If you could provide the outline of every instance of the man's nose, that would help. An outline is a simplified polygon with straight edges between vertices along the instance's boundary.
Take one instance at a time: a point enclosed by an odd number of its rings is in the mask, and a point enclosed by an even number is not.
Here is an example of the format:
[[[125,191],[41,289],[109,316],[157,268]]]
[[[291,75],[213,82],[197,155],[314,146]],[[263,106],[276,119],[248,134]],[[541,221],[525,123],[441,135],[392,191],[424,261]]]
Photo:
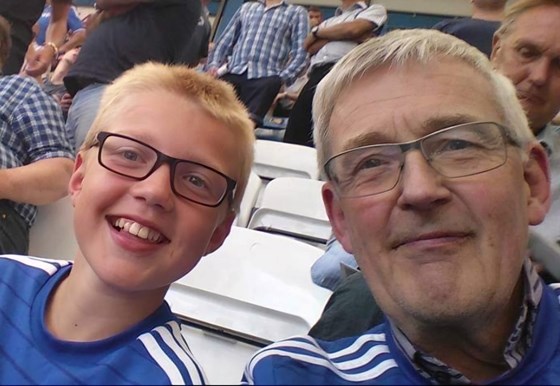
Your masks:
[[[450,198],[450,192],[444,184],[445,177],[433,168],[420,150],[414,150],[406,153],[405,160],[397,188],[399,191],[398,205],[404,208],[412,209],[413,208],[422,210],[427,209],[446,201]]]
[[[538,86],[542,86],[546,84],[549,80],[551,68],[551,62],[545,57],[543,57],[538,60],[532,63],[530,70],[529,77],[530,81],[534,84]]]

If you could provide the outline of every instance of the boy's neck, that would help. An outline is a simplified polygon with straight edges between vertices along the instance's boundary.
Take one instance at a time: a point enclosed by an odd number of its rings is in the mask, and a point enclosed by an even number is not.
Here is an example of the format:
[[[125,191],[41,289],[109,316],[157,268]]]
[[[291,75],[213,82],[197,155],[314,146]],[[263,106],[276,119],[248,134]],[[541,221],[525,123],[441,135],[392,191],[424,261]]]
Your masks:
[[[50,333],[58,339],[70,341],[85,342],[104,339],[119,334],[143,320],[160,307],[166,292],[166,288],[149,293],[135,294],[124,294],[104,287],[86,264],[77,259],[70,273],[53,291],[48,302],[45,315],[45,324]]]

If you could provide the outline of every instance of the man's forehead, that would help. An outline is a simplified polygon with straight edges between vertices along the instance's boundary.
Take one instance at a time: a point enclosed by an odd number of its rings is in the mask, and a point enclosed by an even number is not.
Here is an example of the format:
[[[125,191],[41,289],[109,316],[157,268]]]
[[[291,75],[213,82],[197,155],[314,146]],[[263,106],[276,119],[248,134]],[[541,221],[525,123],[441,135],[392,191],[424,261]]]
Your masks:
[[[560,15],[560,5],[543,4],[529,9],[518,15],[516,19],[512,23],[502,39],[508,40],[509,37],[515,37],[519,39],[525,37],[531,40],[536,38],[543,42],[553,42],[557,40],[558,32],[558,22]]]
[[[495,103],[495,94],[489,79],[478,73],[469,65],[457,59],[432,60],[425,64],[414,63],[397,68],[381,68],[370,71],[361,78],[348,85],[338,98],[330,122],[334,152],[371,144],[401,142],[412,140],[440,129],[458,124],[483,120],[501,121],[500,107]]]
[[[401,142],[396,136],[394,131],[386,131],[372,125],[369,129],[353,137],[348,137],[342,144],[340,151],[344,151],[363,146],[382,144],[387,144]],[[446,128],[466,123],[474,122],[478,120],[475,116],[467,114],[451,114],[436,115],[428,116],[426,120],[418,123],[418,134],[416,139],[430,133]]]

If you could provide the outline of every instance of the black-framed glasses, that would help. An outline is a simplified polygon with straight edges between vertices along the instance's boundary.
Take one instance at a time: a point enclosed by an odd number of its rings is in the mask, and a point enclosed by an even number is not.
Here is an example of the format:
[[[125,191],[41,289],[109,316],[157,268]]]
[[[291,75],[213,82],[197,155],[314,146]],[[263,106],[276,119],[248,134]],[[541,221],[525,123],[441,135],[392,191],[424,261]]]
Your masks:
[[[457,125],[439,130],[416,140],[410,142],[369,145],[347,150],[332,157],[325,163],[324,168],[329,179],[333,181],[338,194],[345,198],[354,198],[378,194],[391,190],[397,185],[404,165],[406,152],[415,149],[419,149],[431,167],[447,178],[465,177],[486,172],[502,166],[507,161],[507,144],[517,145],[509,137],[507,128],[497,123],[491,122],[474,122]]]
[[[177,195],[198,204],[210,207],[216,207],[220,205],[226,196],[232,197],[236,186],[236,181],[224,174],[210,167],[197,162],[170,157],[147,144],[133,138],[124,135],[106,132],[99,132],[97,137],[99,149],[98,156],[98,161],[101,166],[114,173],[137,180],[144,180],[162,165],[167,163],[170,167],[170,181],[172,191]]]

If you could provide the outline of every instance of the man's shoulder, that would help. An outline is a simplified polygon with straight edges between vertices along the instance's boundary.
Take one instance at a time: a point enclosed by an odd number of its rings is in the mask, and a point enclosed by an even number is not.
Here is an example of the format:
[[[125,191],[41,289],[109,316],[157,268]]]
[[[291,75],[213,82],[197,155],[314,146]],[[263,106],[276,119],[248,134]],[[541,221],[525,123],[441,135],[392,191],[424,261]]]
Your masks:
[[[449,28],[450,28],[462,22],[463,18],[459,19],[446,19],[439,22],[435,24],[432,28],[433,29],[438,30],[442,32],[447,32]]]
[[[300,5],[294,4],[290,4],[286,3],[285,2],[287,11],[292,13],[295,14],[304,14],[307,18],[308,14],[306,8]]]
[[[494,31],[500,26],[500,22],[479,19],[469,18],[458,18],[456,19],[450,19],[440,22],[433,26],[433,30],[434,29],[450,34],[459,34],[462,32],[485,31],[489,30]]]
[[[38,92],[42,92],[42,88],[36,81],[29,77],[17,75],[9,75],[0,77],[0,88],[2,91],[2,95],[10,95],[16,92],[23,94],[28,94]]]
[[[246,1],[241,5],[240,10],[242,11],[250,9],[263,8],[265,7],[264,3],[260,1]]]
[[[390,351],[383,324],[361,335],[329,342],[315,339],[309,336],[296,337],[275,343],[262,349],[256,353],[248,364],[244,376],[246,382],[259,384],[264,383],[289,383],[294,382],[319,384],[345,382],[367,382],[391,379],[395,382],[399,380],[398,375],[398,366]]]

